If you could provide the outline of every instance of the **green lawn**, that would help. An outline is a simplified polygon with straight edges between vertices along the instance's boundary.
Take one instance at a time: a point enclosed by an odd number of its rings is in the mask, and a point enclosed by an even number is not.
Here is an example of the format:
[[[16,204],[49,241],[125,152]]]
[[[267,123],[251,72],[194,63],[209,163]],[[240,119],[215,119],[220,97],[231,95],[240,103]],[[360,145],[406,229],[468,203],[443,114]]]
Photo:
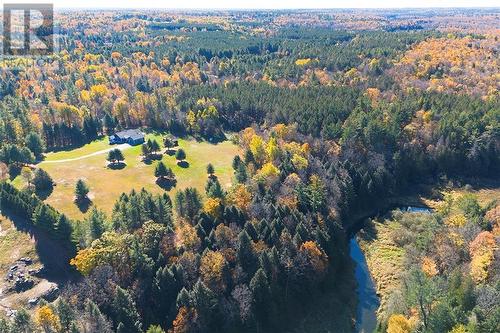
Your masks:
[[[121,193],[130,191],[134,189],[139,190],[143,187],[155,193],[161,193],[165,191],[155,183],[154,170],[158,161],[153,161],[149,165],[143,162],[141,156],[141,146],[136,146],[125,149],[123,153],[125,157],[126,167],[120,170],[111,170],[106,167],[106,159],[107,153],[92,156],[79,160],[57,163],[50,163],[44,162],[76,158],[110,148],[106,137],[79,148],[69,151],[64,151],[48,154],[46,160],[37,166],[48,172],[56,184],[53,192],[45,201],[60,211],[75,219],[82,219],[84,215],[73,202],[74,190],[77,179],[84,179],[90,188],[89,196],[95,206],[103,210],[109,215],[115,202]],[[189,164],[188,168],[179,167],[174,156],[164,155],[162,159],[167,166],[171,167],[176,176],[177,186],[168,192],[172,198],[176,191],[188,187],[196,187],[203,194],[207,178],[206,165],[212,163],[223,187],[227,188],[231,185],[233,173],[232,166],[232,160],[239,152],[239,148],[229,141],[217,144],[179,139],[179,146],[185,150],[187,156],[186,160]],[[161,143],[161,134],[148,134],[147,138],[155,138]],[[22,181],[19,177],[14,180],[15,186],[22,186]]]
[[[92,142],[81,147],[70,150],[64,150],[56,152],[51,152],[47,154],[44,161],[54,161],[68,159],[78,158],[78,157],[94,153],[95,152],[111,148],[108,142],[108,137],[104,137],[100,139]]]

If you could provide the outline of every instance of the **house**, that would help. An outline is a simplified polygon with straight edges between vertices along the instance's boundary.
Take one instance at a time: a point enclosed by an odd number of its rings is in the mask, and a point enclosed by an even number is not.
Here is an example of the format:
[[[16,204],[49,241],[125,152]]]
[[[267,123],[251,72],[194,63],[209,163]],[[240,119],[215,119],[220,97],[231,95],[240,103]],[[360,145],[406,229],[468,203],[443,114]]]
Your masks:
[[[138,145],[144,143],[145,139],[145,135],[140,130],[136,129],[128,129],[130,130],[126,130],[118,132],[114,134],[109,137],[109,143],[112,144],[118,144],[127,143],[131,145]]]

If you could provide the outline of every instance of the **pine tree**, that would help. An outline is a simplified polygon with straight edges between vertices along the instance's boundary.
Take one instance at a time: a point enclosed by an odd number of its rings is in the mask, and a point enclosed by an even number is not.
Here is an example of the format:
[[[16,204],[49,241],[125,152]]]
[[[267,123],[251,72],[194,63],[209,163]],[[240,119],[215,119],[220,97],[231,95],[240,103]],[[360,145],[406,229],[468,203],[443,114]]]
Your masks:
[[[35,211],[33,215],[33,221],[35,225],[47,231],[53,231],[56,223],[56,214],[54,210],[48,206],[44,204],[40,204]]]
[[[209,321],[211,315],[217,307],[218,301],[216,296],[213,291],[209,288],[200,280],[198,280],[190,294],[193,306],[201,317],[202,317],[202,321]]]
[[[130,294],[125,290],[118,286],[115,294],[112,306],[114,315],[114,319],[116,323],[122,323],[124,328],[126,328],[126,332],[131,333],[138,333],[142,332],[142,324],[134,302]]]
[[[182,307],[189,307],[191,303],[189,292],[183,287],[178,294],[176,299],[176,303],[177,309],[178,309]]]
[[[33,154],[36,158],[37,159],[41,159],[42,155],[45,150],[46,149],[45,144],[39,134],[38,134],[34,132],[30,132],[27,136],[25,142],[26,146]]]
[[[177,160],[181,162],[182,161],[186,159],[186,154],[184,150],[182,149],[178,149],[176,152],[175,157]]]
[[[73,230],[72,226],[68,218],[63,214],[61,214],[58,219],[55,228],[57,236],[58,239],[67,241],[71,241],[72,234]]]
[[[238,235],[238,241],[237,254],[239,263],[240,263],[245,271],[251,276],[254,272],[256,268],[256,262],[257,258],[251,239],[244,230]]]
[[[215,172],[213,165],[210,163],[209,163],[206,168],[208,176],[211,178],[214,176],[214,172]]]
[[[53,186],[53,181],[49,174],[44,170],[39,168],[35,170],[35,172],[33,180],[33,184],[37,193],[51,190]]]
[[[167,167],[165,165],[161,160],[156,166],[155,171],[155,177],[163,179],[168,175]]]
[[[88,200],[87,195],[89,193],[89,189],[88,187],[82,179],[79,179],[76,184],[75,191],[75,201],[78,202],[83,202],[86,200]]]
[[[209,178],[206,185],[205,189],[206,193],[209,198],[221,198],[221,200],[224,196],[224,192],[217,178]]]
[[[95,240],[101,237],[105,230],[105,228],[106,218],[103,212],[94,207],[91,211],[87,219],[87,220],[89,226],[90,236],[91,240]]]
[[[263,269],[259,268],[253,277],[250,282],[250,288],[252,292],[253,300],[253,307],[255,310],[257,318],[262,322],[266,322],[268,318],[271,299],[271,293],[267,277]]]

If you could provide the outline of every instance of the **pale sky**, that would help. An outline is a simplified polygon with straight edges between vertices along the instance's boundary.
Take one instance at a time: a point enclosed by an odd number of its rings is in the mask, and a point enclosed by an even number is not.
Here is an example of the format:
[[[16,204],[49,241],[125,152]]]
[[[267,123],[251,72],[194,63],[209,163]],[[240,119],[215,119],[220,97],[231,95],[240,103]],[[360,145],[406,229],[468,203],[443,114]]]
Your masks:
[[[52,0],[0,0],[1,3],[14,3],[18,2],[25,3],[53,3],[56,8],[186,8],[218,8],[250,9],[253,8],[272,9],[311,8],[367,8],[436,7],[500,7],[500,0],[245,0],[241,1],[235,0],[157,0]]]

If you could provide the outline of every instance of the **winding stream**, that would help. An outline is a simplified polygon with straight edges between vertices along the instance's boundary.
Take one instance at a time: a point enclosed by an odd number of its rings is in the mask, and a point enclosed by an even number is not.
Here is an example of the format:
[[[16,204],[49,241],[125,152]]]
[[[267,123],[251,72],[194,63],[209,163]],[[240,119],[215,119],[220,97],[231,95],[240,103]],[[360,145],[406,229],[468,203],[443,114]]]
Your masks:
[[[356,327],[356,332],[365,333],[371,333],[376,329],[377,321],[376,312],[380,304],[379,299],[376,293],[376,288],[367,265],[364,254],[361,250],[355,237],[353,237],[350,242],[350,253],[351,257],[356,264],[355,273],[355,277],[358,285],[357,292],[358,299]]]
[[[357,295],[358,299],[357,314],[355,332],[362,333],[370,333],[374,332],[377,326],[377,318],[376,313],[380,303],[379,298],[376,292],[376,287],[371,275],[364,255],[354,235],[351,239],[349,245],[351,258],[356,263],[355,276],[357,284]],[[416,213],[430,213],[433,211],[426,207],[406,206],[408,207],[400,207],[401,210]]]

